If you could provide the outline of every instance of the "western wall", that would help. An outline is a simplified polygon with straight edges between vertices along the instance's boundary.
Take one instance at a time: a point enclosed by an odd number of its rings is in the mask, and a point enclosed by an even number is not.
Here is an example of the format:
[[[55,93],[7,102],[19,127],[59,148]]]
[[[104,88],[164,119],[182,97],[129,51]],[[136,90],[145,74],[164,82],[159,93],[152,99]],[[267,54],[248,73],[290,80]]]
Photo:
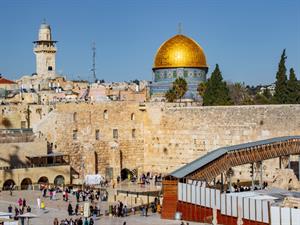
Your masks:
[[[53,151],[58,151],[70,154],[72,165],[81,176],[97,172],[108,175],[115,176],[119,174],[121,169],[127,168],[131,170],[135,169],[141,172],[155,172],[168,173],[212,150],[220,147],[276,137],[300,134],[300,105],[273,105],[251,106],[229,106],[207,107],[177,105],[164,103],[147,103],[141,106],[137,103],[121,102],[109,102],[111,103],[91,104],[84,103],[76,104],[60,104],[46,116],[34,125],[34,131],[38,132],[46,138],[48,142],[52,143]],[[117,130],[117,136],[114,137],[113,129]],[[98,131],[98,138],[95,137]]]
[[[142,104],[126,102],[110,102],[108,103],[94,104],[82,103],[58,104],[54,107],[34,105],[28,107],[23,105],[7,106],[1,106],[3,118],[9,119],[12,128],[20,128],[22,121],[28,121],[28,114],[30,118],[30,125],[39,138],[47,141],[51,147],[53,152],[61,152],[69,154],[71,158],[71,165],[81,178],[87,174],[99,173],[115,178],[123,168],[140,172],[147,172],[168,173],[212,150],[220,147],[276,137],[300,134],[300,105],[223,106],[212,107],[192,106],[187,106],[183,104],[157,103],[148,103]],[[270,168],[274,166],[273,162],[268,164]],[[249,168],[244,168],[245,172]]]

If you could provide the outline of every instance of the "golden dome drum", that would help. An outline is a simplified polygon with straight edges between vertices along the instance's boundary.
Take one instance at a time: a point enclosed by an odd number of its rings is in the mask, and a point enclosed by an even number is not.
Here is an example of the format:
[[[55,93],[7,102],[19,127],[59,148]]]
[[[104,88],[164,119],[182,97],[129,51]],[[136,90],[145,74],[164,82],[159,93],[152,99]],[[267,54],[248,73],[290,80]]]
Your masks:
[[[162,44],[158,50],[155,57],[153,69],[166,68],[207,68],[206,59],[204,52],[200,45],[192,39],[183,35],[176,35]]]

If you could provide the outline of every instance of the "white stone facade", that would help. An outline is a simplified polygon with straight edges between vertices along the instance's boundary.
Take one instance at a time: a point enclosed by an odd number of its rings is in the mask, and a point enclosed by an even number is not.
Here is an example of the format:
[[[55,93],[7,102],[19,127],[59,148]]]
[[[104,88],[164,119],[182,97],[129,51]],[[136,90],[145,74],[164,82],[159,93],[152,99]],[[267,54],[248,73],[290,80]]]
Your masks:
[[[51,31],[51,30],[50,26],[44,23],[43,23],[40,28],[39,30],[38,41],[33,42],[35,43],[34,52],[36,56],[36,73],[41,76],[45,77],[54,76],[56,67],[55,63],[56,51],[57,50],[55,44],[56,42],[52,40]]]

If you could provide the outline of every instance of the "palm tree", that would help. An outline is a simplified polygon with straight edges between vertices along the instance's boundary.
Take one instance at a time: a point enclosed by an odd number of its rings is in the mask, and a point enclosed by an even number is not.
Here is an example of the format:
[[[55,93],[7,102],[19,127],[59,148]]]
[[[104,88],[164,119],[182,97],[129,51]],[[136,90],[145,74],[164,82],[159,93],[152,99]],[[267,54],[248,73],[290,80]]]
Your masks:
[[[185,94],[188,88],[186,80],[182,78],[177,78],[173,83],[173,88],[176,94],[176,98],[178,99],[179,98],[181,102],[181,99]]]

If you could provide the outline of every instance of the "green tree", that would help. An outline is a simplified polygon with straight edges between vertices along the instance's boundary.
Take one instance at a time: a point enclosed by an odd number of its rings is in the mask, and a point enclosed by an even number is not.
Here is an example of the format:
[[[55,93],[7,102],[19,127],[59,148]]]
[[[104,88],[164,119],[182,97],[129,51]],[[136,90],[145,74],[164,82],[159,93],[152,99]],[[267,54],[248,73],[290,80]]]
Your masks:
[[[278,70],[276,76],[275,90],[274,99],[276,103],[283,104],[287,103],[288,94],[287,87],[287,79],[285,63],[286,59],[285,49],[284,49],[279,63]]]
[[[262,95],[268,99],[271,100],[272,96],[272,95],[269,89],[266,87],[263,91]]]
[[[202,82],[198,84],[197,90],[200,96],[203,97],[207,87],[207,82]]]
[[[173,88],[171,89],[169,89],[165,94],[165,98],[166,98],[168,102],[174,102],[176,99],[176,94]]]
[[[186,80],[180,77],[181,78],[177,78],[173,83],[173,88],[175,92],[176,96],[176,98],[181,100],[181,99],[185,94],[188,88]]]
[[[247,89],[244,84],[240,83],[230,83],[226,86],[228,86],[230,99],[231,99],[233,104],[236,105],[241,105],[248,101],[250,97],[250,96]]]
[[[287,82],[288,100],[287,103],[294,104],[300,103],[300,84],[296,77],[296,76],[295,72],[293,68],[290,69],[289,80]]]
[[[269,99],[263,94],[261,94],[257,93],[254,98],[254,103],[257,105],[264,105],[269,104],[271,103],[270,99]]]
[[[218,64],[216,64],[216,67],[207,83],[207,87],[203,97],[203,104],[206,105],[228,105],[232,104],[229,94],[229,90],[225,81],[223,81],[223,78],[220,70]]]

